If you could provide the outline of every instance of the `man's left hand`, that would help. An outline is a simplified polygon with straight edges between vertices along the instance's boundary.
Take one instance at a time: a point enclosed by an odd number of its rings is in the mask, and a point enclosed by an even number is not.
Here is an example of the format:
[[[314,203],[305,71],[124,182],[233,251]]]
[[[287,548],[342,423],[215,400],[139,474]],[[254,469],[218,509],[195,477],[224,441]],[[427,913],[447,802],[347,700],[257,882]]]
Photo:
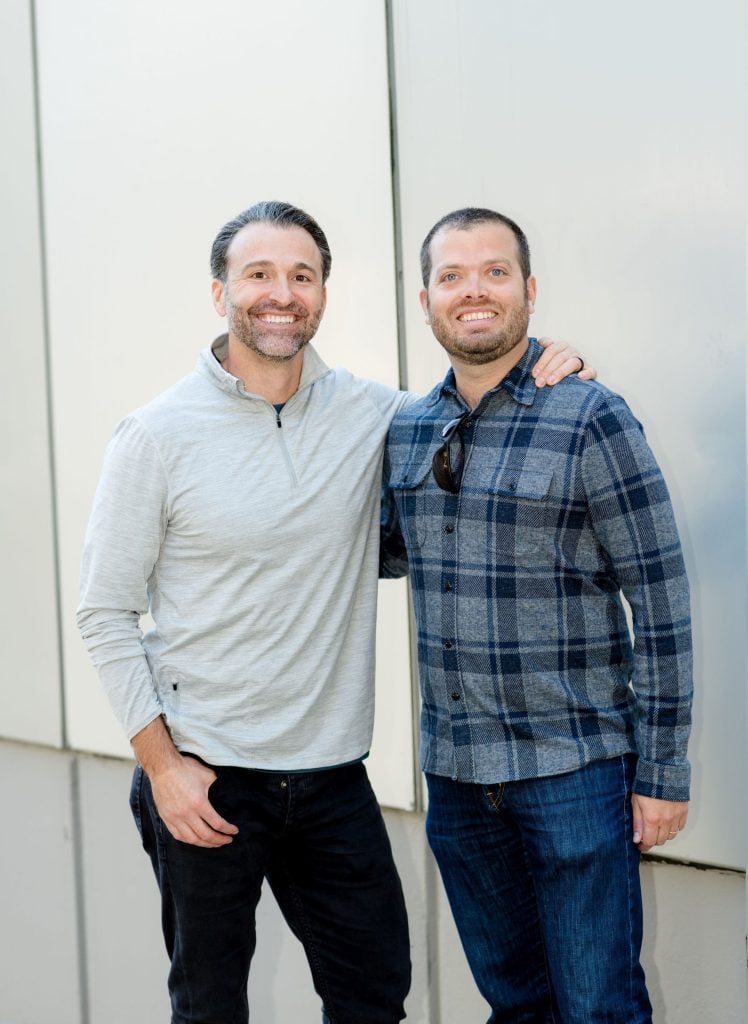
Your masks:
[[[668,841],[674,839],[685,826],[688,815],[688,803],[678,802],[647,797],[634,793],[632,797],[633,819],[633,842],[643,854],[656,845],[663,845]]]
[[[538,388],[543,388],[546,384],[553,385],[573,373],[577,373],[580,379],[587,380],[595,380],[598,372],[592,367],[585,364],[580,354],[575,348],[564,341],[555,341],[550,338],[544,337],[539,339],[539,343],[545,350],[532,369],[532,375]]]

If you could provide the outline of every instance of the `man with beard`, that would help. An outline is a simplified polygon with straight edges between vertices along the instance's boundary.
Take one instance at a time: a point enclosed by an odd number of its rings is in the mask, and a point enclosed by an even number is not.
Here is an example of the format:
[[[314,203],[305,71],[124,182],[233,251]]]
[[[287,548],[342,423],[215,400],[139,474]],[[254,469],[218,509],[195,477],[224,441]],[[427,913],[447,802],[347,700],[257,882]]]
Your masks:
[[[255,943],[255,910],[265,876],[287,921],[305,948],[326,1019],[334,1024],[393,1024],[402,1019],[410,977],[409,940],[402,892],[382,817],[362,764],[369,750],[373,721],[374,653],[382,448],[390,420],[413,396],[326,366],[309,344],[324,312],[331,258],[326,236],[311,216],[285,202],[258,203],[221,228],[211,250],[213,305],[228,320],[228,332],[201,354],[195,371],[122,422],[110,444],[86,539],[78,622],[114,710],[139,759],[131,792],[132,809],[161,890],[164,934],[171,963],[172,1024],[241,1024],[247,1020],[247,977]],[[578,357],[556,347],[538,371],[552,376],[578,368]],[[138,618],[150,609],[155,626],[142,637]]]
[[[674,838],[686,823],[690,776],[686,752],[691,706],[691,647],[688,585],[667,489],[640,426],[622,399],[602,386],[570,377],[554,389],[538,390],[530,372],[540,348],[526,333],[537,291],[526,236],[512,220],[491,210],[463,209],[446,216],[431,229],[422,247],[423,310],[453,369],[429,395],[397,413],[390,430],[383,474],[390,495],[383,507],[383,574],[400,576],[409,566],[415,603],[422,698],[422,762],[429,789],[427,831],[474,978],[492,1010],[491,1022],[641,1024],[652,1020],[641,964],[642,912],[638,869],[640,853]],[[621,595],[633,610],[633,647]]]

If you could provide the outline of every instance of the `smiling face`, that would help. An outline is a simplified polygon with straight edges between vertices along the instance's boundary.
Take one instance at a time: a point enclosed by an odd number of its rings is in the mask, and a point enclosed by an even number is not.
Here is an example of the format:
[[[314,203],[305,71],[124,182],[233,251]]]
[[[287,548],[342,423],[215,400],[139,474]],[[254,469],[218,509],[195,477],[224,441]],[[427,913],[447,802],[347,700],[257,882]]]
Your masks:
[[[420,292],[422,306],[435,336],[453,361],[474,365],[483,365],[500,359],[526,340],[529,317],[535,307],[536,283],[533,276],[524,281],[515,234],[504,223],[478,222],[466,229],[444,227],[431,240],[431,272],[427,289]]]
[[[228,249],[226,281],[212,281],[213,302],[216,310],[227,317],[229,336],[260,356],[273,361],[286,361],[296,356],[316,333],[325,307],[326,291],[322,283],[322,267],[319,249],[307,231],[297,226],[278,226],[264,222],[252,222],[237,232]]]

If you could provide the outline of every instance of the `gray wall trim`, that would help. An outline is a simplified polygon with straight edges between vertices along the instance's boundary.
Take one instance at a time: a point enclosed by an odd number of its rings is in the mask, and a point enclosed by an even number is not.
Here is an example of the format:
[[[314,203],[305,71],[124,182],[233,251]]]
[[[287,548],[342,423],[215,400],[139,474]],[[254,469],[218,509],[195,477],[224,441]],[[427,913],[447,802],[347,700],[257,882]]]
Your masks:
[[[425,862],[425,887],[427,912],[426,923],[427,983],[429,1024],[442,1024],[441,992],[442,982],[440,973],[439,906],[439,877],[435,860],[427,854]]]
[[[42,146],[40,86],[36,0],[29,0],[33,86],[34,122],[36,157],[41,290],[46,400],[47,406],[47,442],[51,495],[51,520],[56,620],[58,674],[60,709],[60,743],[63,748],[69,748],[68,737],[62,631],[62,613],[57,484],[54,431],[48,276]]]
[[[704,872],[718,872],[724,874],[734,874],[742,877],[746,877],[746,873],[743,869],[712,863],[683,859],[673,856],[661,856],[651,852],[642,855],[642,862],[648,861],[654,863],[676,867],[689,868]]]
[[[90,1010],[88,964],[88,953],[85,900],[85,875],[83,831],[83,821],[80,788],[80,762],[76,756],[70,760],[71,812],[73,831],[72,839],[75,891],[76,934],[77,938],[80,1005],[80,1024],[90,1024]]]
[[[399,174],[398,128],[394,28],[393,21],[392,0],[385,0],[386,43],[389,104],[391,175],[395,271],[399,380],[400,388],[407,390],[408,382],[403,273],[401,200]]]
[[[400,190],[395,46],[392,0],[385,0],[386,46],[389,107],[391,175],[397,330],[399,385],[402,390],[408,390],[407,350],[403,265],[401,198]],[[413,773],[414,811],[421,812],[424,807],[423,782],[419,765],[420,732],[419,728],[420,704],[415,624],[410,586],[408,586],[410,666],[413,749]]]

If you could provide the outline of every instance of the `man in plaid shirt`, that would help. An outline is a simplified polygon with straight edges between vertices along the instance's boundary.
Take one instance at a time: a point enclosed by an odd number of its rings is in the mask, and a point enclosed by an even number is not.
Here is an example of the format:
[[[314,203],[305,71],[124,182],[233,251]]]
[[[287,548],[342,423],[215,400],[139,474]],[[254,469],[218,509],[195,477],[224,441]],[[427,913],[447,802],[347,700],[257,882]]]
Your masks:
[[[416,614],[422,703],[422,762],[429,788],[428,834],[476,983],[493,1010],[490,1021],[637,1024],[651,1021],[651,1007],[639,958],[642,928],[639,853],[674,838],[686,823],[689,791],[688,739],[692,688],[689,598],[683,559],[667,488],[640,426],[622,399],[600,385],[571,377],[552,389],[539,390],[530,372],[541,350],[526,334],[536,292],[526,237],[516,223],[493,211],[469,209],[449,214],[434,226],[422,246],[423,311],[453,365],[442,384],[398,414],[391,426],[385,463],[382,574],[411,573]],[[633,612],[632,644],[622,595]]]

